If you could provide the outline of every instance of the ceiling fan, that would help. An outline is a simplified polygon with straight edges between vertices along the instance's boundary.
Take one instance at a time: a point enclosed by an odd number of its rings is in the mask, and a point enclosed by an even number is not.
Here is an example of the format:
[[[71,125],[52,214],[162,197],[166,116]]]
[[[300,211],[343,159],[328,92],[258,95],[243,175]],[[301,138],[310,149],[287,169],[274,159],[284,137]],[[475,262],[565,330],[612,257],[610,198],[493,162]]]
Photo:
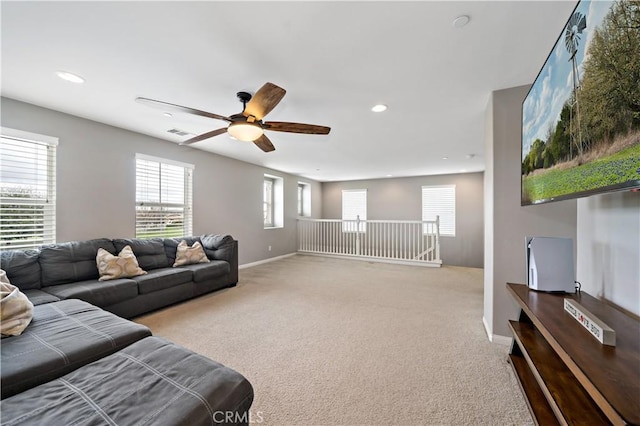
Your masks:
[[[137,102],[150,106],[172,111],[192,114],[229,122],[228,126],[199,135],[182,142],[180,145],[186,145],[201,141],[227,132],[236,139],[243,141],[252,141],[265,152],[275,151],[275,147],[264,133],[265,130],[294,133],[327,135],[331,128],[324,126],[289,122],[263,121],[264,117],[280,102],[286,93],[284,89],[272,83],[267,82],[252,96],[249,92],[237,92],[238,99],[243,103],[243,112],[228,117],[188,107],[142,97],[135,98]]]

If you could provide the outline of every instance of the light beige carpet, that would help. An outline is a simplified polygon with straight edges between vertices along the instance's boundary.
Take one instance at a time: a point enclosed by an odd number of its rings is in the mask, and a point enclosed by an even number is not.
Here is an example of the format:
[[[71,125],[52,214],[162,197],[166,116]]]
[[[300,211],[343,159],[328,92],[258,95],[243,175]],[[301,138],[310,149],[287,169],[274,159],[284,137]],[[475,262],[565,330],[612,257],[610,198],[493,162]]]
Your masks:
[[[531,419],[507,358],[508,348],[489,343],[482,324],[483,304],[482,270],[456,267],[427,268],[297,255],[293,257],[241,270],[239,285],[136,319],[150,327],[155,335],[162,336],[235,369],[247,377],[254,387],[255,399],[251,412],[255,424],[290,425],[529,425]]]

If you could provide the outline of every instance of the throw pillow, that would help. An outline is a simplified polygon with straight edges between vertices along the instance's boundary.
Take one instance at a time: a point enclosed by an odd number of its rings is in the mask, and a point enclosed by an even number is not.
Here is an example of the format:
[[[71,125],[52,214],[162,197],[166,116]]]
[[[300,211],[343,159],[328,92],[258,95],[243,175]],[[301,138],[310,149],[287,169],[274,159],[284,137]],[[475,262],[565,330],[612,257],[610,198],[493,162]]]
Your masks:
[[[131,247],[127,245],[120,252],[117,257],[103,248],[99,248],[97,253],[96,260],[98,270],[100,276],[99,281],[103,281],[138,276],[148,273],[141,269]]]
[[[26,296],[15,286],[11,285],[6,275],[6,272],[0,269],[0,333],[2,337],[13,336],[21,334],[30,323],[33,316],[33,305]]]
[[[201,263],[205,263],[210,262],[206,255],[202,246],[198,241],[194,242],[190,248],[184,239],[183,239],[177,247],[176,256],[174,267],[184,265],[194,264]]]

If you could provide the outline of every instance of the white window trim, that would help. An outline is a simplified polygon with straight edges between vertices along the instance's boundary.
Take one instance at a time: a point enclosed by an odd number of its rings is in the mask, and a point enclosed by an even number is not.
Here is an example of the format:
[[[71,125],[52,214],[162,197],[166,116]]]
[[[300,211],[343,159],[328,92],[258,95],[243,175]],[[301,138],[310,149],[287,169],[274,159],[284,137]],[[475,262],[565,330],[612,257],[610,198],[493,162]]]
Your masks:
[[[50,205],[43,216],[42,244],[52,243],[56,243],[56,224],[57,220],[56,215],[57,206],[56,201],[56,173],[57,175],[56,163],[57,159],[55,150],[59,143],[59,138],[5,127],[0,127],[0,134],[3,138],[17,140],[46,146],[53,148],[53,154],[48,150],[46,159],[47,163],[47,199],[45,203]],[[4,250],[37,248],[40,244],[17,244],[13,246],[9,245]],[[44,203],[33,200],[17,200],[11,199],[11,204],[34,205],[40,205]]]
[[[447,222],[449,219],[446,214],[438,214],[439,218],[439,235],[446,237],[456,237],[456,184],[449,184],[447,185],[425,185],[421,187],[421,198],[422,220],[436,220],[433,218],[425,219],[425,204],[424,189],[431,189],[442,188],[453,189],[453,212],[452,210],[453,221],[450,225],[454,232],[448,232]],[[427,226],[423,226],[423,232],[427,233],[429,228]],[[446,230],[443,233],[443,222]]]
[[[190,236],[193,232],[193,173],[195,165],[140,153],[136,153],[134,162],[135,166],[136,180],[136,187],[138,183],[137,178],[138,173],[137,166],[137,160],[150,161],[173,166],[184,168],[185,172],[184,193],[184,199],[183,203],[154,202],[143,201],[139,201],[136,193],[135,207],[136,205],[136,216],[135,233],[138,238],[138,231],[137,208],[141,206],[154,207],[183,207],[183,236]]]
[[[279,229],[284,228],[284,181],[283,177],[264,173],[263,180],[268,179],[273,180],[272,195],[273,198],[272,203],[272,216],[273,222],[272,226],[264,225],[264,229]]]
[[[53,146],[58,146],[59,142],[59,138],[15,129],[3,127],[0,127],[0,133],[1,135],[9,138],[22,140],[31,142],[47,144]]]
[[[342,190],[341,200],[342,206],[342,211],[341,215],[342,223],[342,232],[345,233],[366,233],[367,229],[366,222],[367,218],[368,204],[368,190],[360,188],[361,189],[348,189]],[[354,193],[352,192],[364,193],[365,201],[364,210],[363,214],[358,215],[360,220],[365,222],[360,222],[358,229],[355,229],[354,222],[346,222],[344,221],[349,220],[353,221],[358,219],[345,219],[345,212],[344,197],[345,193]]]
[[[299,217],[312,217],[311,202],[311,184],[306,182],[302,182],[298,181],[297,189],[302,187],[302,213],[299,209],[300,200],[297,200],[297,213]]]

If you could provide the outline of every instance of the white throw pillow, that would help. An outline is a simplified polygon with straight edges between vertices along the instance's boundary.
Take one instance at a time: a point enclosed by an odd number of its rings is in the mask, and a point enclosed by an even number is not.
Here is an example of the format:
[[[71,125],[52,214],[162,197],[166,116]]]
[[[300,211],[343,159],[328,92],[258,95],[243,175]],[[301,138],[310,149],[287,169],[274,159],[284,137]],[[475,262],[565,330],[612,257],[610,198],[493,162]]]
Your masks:
[[[10,284],[5,271],[0,269],[0,332],[3,337],[8,336],[15,336],[21,334],[30,323],[33,316],[33,305],[29,299],[17,287]]]
[[[141,269],[131,248],[128,244],[120,252],[117,257],[103,248],[99,248],[96,258],[97,267],[100,275],[99,281],[103,281],[138,276],[148,273]]]
[[[202,246],[198,241],[194,242],[190,248],[184,239],[183,239],[177,247],[175,263],[172,265],[175,267],[177,266],[209,262],[205,252]]]

